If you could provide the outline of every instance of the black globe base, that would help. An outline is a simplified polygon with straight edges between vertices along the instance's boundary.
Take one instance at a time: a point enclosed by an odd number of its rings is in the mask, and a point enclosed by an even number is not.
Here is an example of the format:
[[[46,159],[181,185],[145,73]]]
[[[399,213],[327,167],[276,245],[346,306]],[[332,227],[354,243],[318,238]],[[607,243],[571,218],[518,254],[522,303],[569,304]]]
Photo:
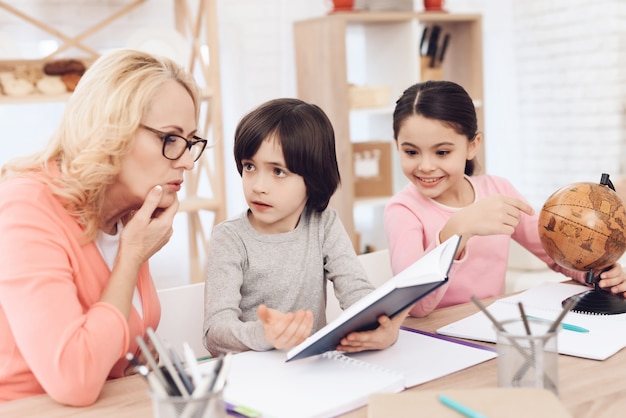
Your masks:
[[[605,315],[610,315],[626,313],[626,300],[620,295],[615,295],[605,290],[596,287],[595,289],[584,292],[576,296],[581,296],[580,300],[572,309],[573,312],[583,313]],[[563,306],[570,298],[566,298],[562,303]]]

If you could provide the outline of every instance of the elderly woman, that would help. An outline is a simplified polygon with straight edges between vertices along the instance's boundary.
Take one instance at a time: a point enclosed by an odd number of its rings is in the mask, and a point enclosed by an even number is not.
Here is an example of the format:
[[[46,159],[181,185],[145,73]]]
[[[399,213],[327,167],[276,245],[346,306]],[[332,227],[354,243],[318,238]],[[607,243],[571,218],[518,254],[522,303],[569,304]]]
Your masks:
[[[134,369],[124,357],[128,351],[143,359],[136,343],[136,336],[144,336],[148,327],[157,328],[160,315],[160,306],[147,262],[171,237],[173,219],[178,208],[177,192],[182,188],[184,171],[192,169],[207,143],[196,135],[199,107],[197,87],[191,75],[170,60],[136,51],[120,50],[101,56],[84,75],[68,102],[59,127],[46,147],[34,155],[12,161],[2,168],[0,186],[0,402],[45,393],[60,403],[81,406],[92,404],[98,397],[106,380],[132,373]]]

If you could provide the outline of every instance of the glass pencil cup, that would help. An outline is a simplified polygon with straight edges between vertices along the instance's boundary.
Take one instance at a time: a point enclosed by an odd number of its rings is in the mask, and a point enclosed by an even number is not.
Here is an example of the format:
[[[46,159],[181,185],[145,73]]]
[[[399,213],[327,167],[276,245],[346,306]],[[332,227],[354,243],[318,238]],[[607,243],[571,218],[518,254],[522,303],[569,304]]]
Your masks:
[[[496,329],[498,386],[503,387],[529,387],[549,389],[558,397],[559,393],[558,368],[558,333],[560,326],[554,331],[548,332],[552,322],[540,319],[527,319],[530,335],[527,332],[524,322],[521,318],[506,320],[501,322],[505,331],[500,331]]]
[[[154,418],[227,418],[226,406],[224,401],[222,392],[210,393],[203,396],[186,398],[179,396],[170,396],[166,397],[160,396],[151,391],[148,391],[152,401]]]

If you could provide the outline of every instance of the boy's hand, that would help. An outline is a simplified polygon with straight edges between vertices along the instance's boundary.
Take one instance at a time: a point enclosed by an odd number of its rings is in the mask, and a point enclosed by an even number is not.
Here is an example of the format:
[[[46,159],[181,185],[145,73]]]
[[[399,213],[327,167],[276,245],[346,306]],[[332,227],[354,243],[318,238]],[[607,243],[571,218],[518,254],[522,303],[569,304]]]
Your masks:
[[[257,310],[258,319],[264,324],[265,339],[277,349],[289,349],[294,347],[302,342],[310,336],[313,325],[313,315],[311,311],[298,310],[296,313],[291,312],[285,313],[269,308],[264,305],[260,305]]]
[[[368,350],[379,350],[387,348],[394,344],[398,337],[399,329],[412,307],[412,306],[401,312],[391,319],[385,315],[378,317],[379,327],[374,330],[361,332],[354,332],[349,334],[341,340],[340,344],[336,350],[350,353]]]

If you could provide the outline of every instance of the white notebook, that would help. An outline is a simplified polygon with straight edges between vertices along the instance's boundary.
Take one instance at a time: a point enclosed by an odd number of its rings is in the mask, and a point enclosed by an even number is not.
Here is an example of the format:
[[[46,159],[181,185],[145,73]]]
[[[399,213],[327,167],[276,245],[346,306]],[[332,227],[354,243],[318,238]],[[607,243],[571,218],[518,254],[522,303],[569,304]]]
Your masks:
[[[584,328],[590,332],[578,332],[565,329],[561,329],[558,334],[558,353],[597,360],[603,360],[613,355],[626,346],[626,314],[608,315],[597,315],[573,312],[568,312],[561,323]],[[575,284],[555,283],[550,282],[541,284],[519,294],[498,300],[486,307],[489,312],[500,322],[508,319],[521,318],[517,302],[522,301],[526,315],[542,318],[552,321],[558,316],[562,309],[561,302],[568,297],[587,291],[587,287]],[[491,322],[483,312],[480,311],[472,315],[436,330],[440,334],[455,337],[481,341],[496,342],[496,334]]]
[[[417,385],[494,358],[497,354],[491,349],[480,348],[461,342],[457,343],[416,332],[401,330],[398,342],[386,350],[347,355],[333,351],[287,363],[285,351],[274,350],[265,352],[248,351],[234,355],[224,391],[224,401],[235,406],[241,406],[259,412],[263,417],[284,418],[322,418],[336,416],[366,405],[370,395],[377,393],[396,393],[410,386]]]

